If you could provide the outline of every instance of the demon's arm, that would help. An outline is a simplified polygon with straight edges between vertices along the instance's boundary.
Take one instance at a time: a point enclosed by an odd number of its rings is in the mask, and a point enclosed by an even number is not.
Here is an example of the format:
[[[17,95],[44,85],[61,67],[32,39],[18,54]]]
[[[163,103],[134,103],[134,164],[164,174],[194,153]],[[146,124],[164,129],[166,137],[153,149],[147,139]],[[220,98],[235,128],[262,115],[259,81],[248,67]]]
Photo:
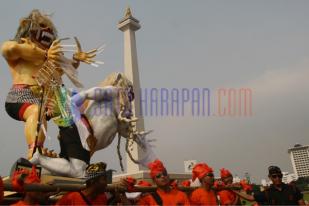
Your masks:
[[[42,63],[46,58],[46,51],[36,46],[26,39],[22,39],[22,40],[21,44],[15,41],[7,41],[3,43],[2,48],[2,54],[6,60],[11,61],[15,61],[19,59],[23,59],[27,61],[32,61],[30,62],[38,61]]]
[[[5,58],[9,61],[15,61],[19,59],[21,59],[32,62],[36,62],[37,64],[41,64],[47,59],[54,62],[59,62],[60,59],[59,59],[62,54],[63,56],[62,50],[61,52],[60,40],[58,40],[54,41],[50,48],[48,50],[44,50],[37,46],[28,39],[24,38],[22,38],[20,43],[19,43],[15,41],[6,41],[2,46],[2,53]]]
[[[103,64],[103,62],[94,60],[94,57],[96,57],[96,55],[102,52],[104,48],[104,46],[98,47],[100,48],[93,49],[89,51],[85,52],[86,51],[82,51],[81,45],[77,37],[74,37],[74,41],[75,39],[77,49],[73,55],[73,59],[72,64],[74,68],[78,68],[80,62],[85,62],[83,63],[89,64],[93,66],[98,67],[98,64]],[[68,49],[67,51],[69,51]]]

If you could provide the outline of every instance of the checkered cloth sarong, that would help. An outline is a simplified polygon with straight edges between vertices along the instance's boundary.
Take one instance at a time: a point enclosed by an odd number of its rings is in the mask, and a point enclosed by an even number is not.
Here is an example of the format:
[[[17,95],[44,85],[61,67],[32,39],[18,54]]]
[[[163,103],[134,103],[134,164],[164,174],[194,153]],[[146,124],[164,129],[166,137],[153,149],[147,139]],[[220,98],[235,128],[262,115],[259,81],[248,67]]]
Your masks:
[[[30,86],[20,87],[15,87],[13,86],[10,90],[7,96],[6,101],[8,103],[27,103],[36,104],[40,104],[40,98],[34,95],[33,91],[30,88]]]

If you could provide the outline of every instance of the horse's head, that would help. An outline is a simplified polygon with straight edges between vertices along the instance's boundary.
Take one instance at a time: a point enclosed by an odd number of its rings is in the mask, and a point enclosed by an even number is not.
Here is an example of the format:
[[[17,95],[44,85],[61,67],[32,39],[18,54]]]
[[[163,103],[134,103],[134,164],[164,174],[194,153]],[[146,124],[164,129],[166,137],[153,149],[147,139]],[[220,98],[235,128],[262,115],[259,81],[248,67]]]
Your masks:
[[[115,87],[119,89],[119,96],[118,101],[120,106],[120,110],[118,116],[118,127],[117,131],[120,139],[120,135],[121,136],[126,138],[126,150],[129,155],[130,159],[137,164],[143,164],[147,161],[154,156],[151,149],[149,145],[145,139],[145,135],[146,135],[150,132],[138,131],[135,123],[138,119],[133,117],[131,107],[131,103],[134,99],[133,84],[124,74],[120,73],[113,73],[108,75],[104,81],[98,86],[102,87],[111,86]],[[135,160],[131,154],[129,141],[135,141],[142,149],[147,150],[146,156],[141,160]],[[120,141],[118,141],[118,148],[120,148]],[[117,153],[120,154],[120,152]],[[121,162],[121,156],[120,159]]]
[[[120,110],[122,110],[124,116],[128,118],[131,118],[132,114],[131,107],[131,103],[134,99],[133,85],[131,81],[122,73],[115,72],[107,76],[105,80],[99,84],[100,87],[111,86],[115,87],[119,89],[119,105]]]

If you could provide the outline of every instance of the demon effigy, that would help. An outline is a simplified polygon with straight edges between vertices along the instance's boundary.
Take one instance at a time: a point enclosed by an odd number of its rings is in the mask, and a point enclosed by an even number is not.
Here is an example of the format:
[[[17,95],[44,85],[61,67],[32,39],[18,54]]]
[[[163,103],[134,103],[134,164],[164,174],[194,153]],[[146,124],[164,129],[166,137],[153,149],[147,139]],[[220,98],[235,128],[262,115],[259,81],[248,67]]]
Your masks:
[[[103,51],[103,47],[99,47],[88,52],[82,52],[79,40],[75,37],[76,44],[70,45],[62,44],[66,39],[58,39],[57,31],[49,16],[43,14],[37,10],[33,10],[28,17],[21,19],[20,24],[14,39],[4,43],[2,47],[2,53],[8,64],[13,80],[13,85],[7,96],[5,107],[8,115],[16,120],[25,122],[24,130],[28,148],[27,158],[34,164],[38,164],[55,174],[74,177],[83,177],[91,156],[96,151],[102,149],[111,144],[118,133],[119,141],[121,136],[126,138],[126,150],[131,158],[136,163],[146,163],[154,159],[154,154],[145,138],[146,132],[140,132],[136,130],[136,120],[131,111],[131,103],[134,97],[132,84],[122,73],[114,73],[109,76],[97,87],[77,93],[65,88],[61,75],[66,75],[76,87],[82,88],[82,84],[77,77],[77,69],[81,62],[95,66],[104,63],[93,59],[97,54]],[[43,147],[47,129],[47,122],[50,118],[59,128],[59,138],[61,151],[59,156]],[[145,158],[141,160],[134,160],[130,154],[129,146],[135,141],[147,152]],[[66,57],[63,53],[72,51],[74,52],[72,59]],[[94,112],[99,108],[100,112]]]

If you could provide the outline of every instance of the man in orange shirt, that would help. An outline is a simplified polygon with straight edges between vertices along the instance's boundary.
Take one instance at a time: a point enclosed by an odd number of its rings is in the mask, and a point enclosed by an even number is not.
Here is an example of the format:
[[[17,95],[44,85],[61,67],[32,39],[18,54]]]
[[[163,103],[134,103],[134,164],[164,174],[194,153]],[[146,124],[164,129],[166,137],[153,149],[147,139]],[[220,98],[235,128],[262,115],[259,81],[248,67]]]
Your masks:
[[[217,197],[215,192],[212,187],[214,184],[214,176],[212,168],[211,168],[205,163],[199,163],[194,166],[192,173],[192,179],[194,182],[197,177],[201,183],[201,187],[193,191],[190,197],[190,201],[191,205],[218,205]]]
[[[222,190],[218,192],[218,194],[220,198],[221,205],[240,205],[240,201],[239,196],[234,193],[233,191],[229,190]],[[220,173],[221,179],[225,187],[226,186],[231,185],[233,182],[233,177],[229,170],[222,168],[220,171]]]
[[[4,196],[4,189],[2,177],[0,175],[0,205],[2,201]]]
[[[155,160],[155,161],[149,164],[148,166],[150,170],[150,175],[154,183],[157,185],[158,189],[153,193],[144,196],[139,200],[138,205],[170,205],[168,206],[177,205],[190,205],[189,201],[185,193],[182,192],[175,188],[172,188],[170,184],[170,179],[165,167],[164,166],[160,160]]]
[[[13,204],[10,205],[15,206],[34,205],[38,205],[45,204],[48,198],[48,194],[47,193],[36,191],[38,192],[32,191],[24,191],[24,185],[31,184],[39,184],[41,181],[38,175],[37,174],[36,168],[37,167],[33,166],[31,171],[30,171],[26,169],[22,169],[14,172],[12,177],[11,180],[12,185],[15,190],[19,192],[23,195],[23,199]]]
[[[107,184],[111,179],[112,170],[110,170],[106,171],[106,164],[102,162],[97,163],[89,165],[86,171],[86,187],[84,190],[77,192],[72,192],[68,193],[61,198],[56,204],[57,205],[107,205],[107,198],[105,192],[107,185]]]

